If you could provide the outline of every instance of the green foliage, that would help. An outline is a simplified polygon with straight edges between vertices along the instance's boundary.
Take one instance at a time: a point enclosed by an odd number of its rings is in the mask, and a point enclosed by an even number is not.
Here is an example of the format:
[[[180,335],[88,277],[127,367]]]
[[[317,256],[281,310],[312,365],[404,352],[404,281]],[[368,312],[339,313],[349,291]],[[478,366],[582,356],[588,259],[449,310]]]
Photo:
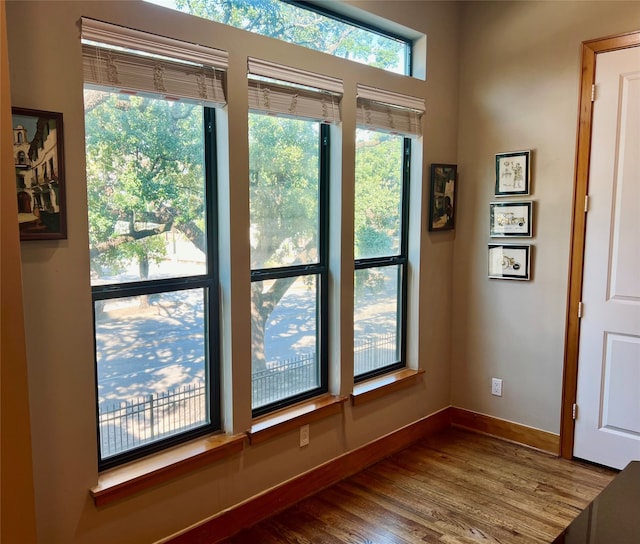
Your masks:
[[[402,60],[404,56],[404,43],[378,35],[372,32],[287,3],[280,0],[176,0],[176,8],[187,13],[249,31],[377,67],[403,72]]]
[[[371,131],[359,130],[356,151],[356,173],[354,226],[355,234],[355,257],[361,258],[385,255],[399,251],[401,208],[402,168],[402,153],[403,137],[391,135]]]
[[[92,251],[92,266],[97,274],[103,268],[116,273],[134,257],[140,262],[159,261],[165,254],[164,244],[157,235],[173,227],[204,227],[203,152],[203,124],[201,108],[188,104],[88,90],[85,98],[88,106],[85,117],[86,139],[87,180],[89,207],[89,232]],[[202,245],[202,236],[195,236],[194,242]]]
[[[250,166],[250,209],[252,236],[252,269],[289,264],[317,258],[318,213],[319,197],[319,136],[317,123],[301,120],[277,118],[259,114],[251,114],[249,120]]]

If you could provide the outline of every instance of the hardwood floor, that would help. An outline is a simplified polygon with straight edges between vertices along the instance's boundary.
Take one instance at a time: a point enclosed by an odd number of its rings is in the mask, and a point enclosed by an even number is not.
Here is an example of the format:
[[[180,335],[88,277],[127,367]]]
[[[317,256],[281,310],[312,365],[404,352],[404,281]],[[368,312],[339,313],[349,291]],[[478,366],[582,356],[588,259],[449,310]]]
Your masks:
[[[611,480],[616,472],[584,463],[569,461],[505,441],[458,429],[450,429],[421,441],[409,448],[361,472],[234,536],[225,544],[343,544],[411,544],[415,543],[468,544],[550,543]]]

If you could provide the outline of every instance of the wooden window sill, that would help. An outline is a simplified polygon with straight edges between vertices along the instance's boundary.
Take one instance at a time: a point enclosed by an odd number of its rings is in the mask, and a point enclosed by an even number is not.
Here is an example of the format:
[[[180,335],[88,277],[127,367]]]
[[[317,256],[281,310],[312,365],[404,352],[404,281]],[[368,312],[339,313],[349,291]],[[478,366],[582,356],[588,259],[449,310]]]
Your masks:
[[[408,386],[414,385],[425,371],[421,369],[416,370],[412,369],[404,369],[399,371],[381,376],[356,384],[351,395],[351,401],[354,406],[366,403]]]
[[[348,401],[348,397],[325,395],[316,399],[255,419],[251,428],[247,433],[251,445],[268,440],[274,437],[292,430],[298,427],[330,416],[342,412],[343,402]]]
[[[132,495],[138,492],[164,482],[191,471],[205,466],[223,458],[229,457],[244,450],[245,434],[229,435],[221,434],[195,440],[110,470],[105,471],[99,475],[98,484],[90,490],[96,506],[102,506]]]

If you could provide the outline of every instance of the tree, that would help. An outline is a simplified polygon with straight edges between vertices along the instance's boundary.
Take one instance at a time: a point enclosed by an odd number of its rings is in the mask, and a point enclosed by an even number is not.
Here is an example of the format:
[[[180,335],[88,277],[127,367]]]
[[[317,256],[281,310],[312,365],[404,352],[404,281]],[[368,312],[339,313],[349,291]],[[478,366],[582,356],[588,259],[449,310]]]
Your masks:
[[[204,252],[203,135],[202,109],[198,106],[98,91],[85,91],[90,245],[92,271],[97,277],[119,272],[133,260],[138,263],[141,278],[147,278],[149,262],[158,262],[166,257],[166,244],[160,235],[177,231]],[[317,258],[318,136],[317,124],[253,114],[250,119],[251,156],[250,172],[252,269],[312,261]],[[392,66],[397,60],[397,53],[391,45],[372,34],[277,0],[176,0],[178,7],[191,13],[322,50],[357,60],[374,58],[380,67]],[[398,202],[393,192],[393,175],[383,153],[379,155],[372,147],[360,156],[359,177],[364,211],[356,214],[357,251],[368,251],[391,245]],[[296,278],[286,278],[252,285],[252,318],[254,370],[265,369],[264,332],[270,315]],[[381,136],[377,144],[384,146],[386,141]]]
[[[149,263],[161,261],[166,255],[165,244],[159,235],[175,228],[201,250],[205,250],[204,230],[203,126],[201,109],[192,105],[98,91],[86,91],[88,108],[85,112],[90,248],[92,271],[97,277],[118,272],[134,258],[139,264],[140,278],[147,278]]]
[[[276,118],[267,115],[251,114],[249,120],[250,160],[250,205],[252,269],[257,269],[316,262],[318,257],[319,201],[319,138],[318,123],[300,120]],[[267,321],[280,300],[295,281],[295,276],[264,282],[252,282],[252,363],[254,372],[266,368],[264,344]]]
[[[377,132],[360,130],[356,148],[356,187],[354,220],[355,258],[362,258],[386,255],[399,250],[400,234],[402,171],[402,137]]]
[[[384,69],[401,70],[405,67],[400,65],[404,56],[405,43],[354,26],[307,9],[296,6],[280,0],[175,0],[178,9],[194,15],[246,30]]]

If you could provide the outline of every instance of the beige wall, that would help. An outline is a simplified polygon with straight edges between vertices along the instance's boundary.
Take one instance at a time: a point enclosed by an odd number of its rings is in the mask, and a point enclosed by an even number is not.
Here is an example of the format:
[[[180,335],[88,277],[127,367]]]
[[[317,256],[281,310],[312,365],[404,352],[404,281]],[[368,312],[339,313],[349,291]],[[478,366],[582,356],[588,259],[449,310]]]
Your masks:
[[[428,36],[429,63],[427,80],[409,78],[366,67],[139,2],[93,1],[12,1],[7,4],[12,102],[16,106],[62,112],[64,116],[69,240],[22,243],[22,257],[38,541],[44,544],[135,544],[153,542],[330,459],[449,405],[449,333],[453,234],[430,238],[424,235],[424,196],[421,182],[412,187],[410,364],[427,369],[420,384],[358,408],[345,407],[345,413],[311,425],[311,445],[299,450],[296,432],[244,450],[243,454],[112,505],[96,510],[87,490],[97,482],[94,379],[84,157],[82,84],[79,18],[85,16],[227,50],[230,54],[228,123],[231,146],[228,172],[222,183],[229,205],[220,211],[230,224],[222,234],[222,283],[225,306],[223,347],[225,384],[225,423],[229,431],[242,432],[250,426],[249,327],[249,280],[247,186],[246,57],[254,56],[324,73],[344,79],[342,170],[343,190],[335,200],[343,206],[334,210],[346,228],[333,230],[334,249],[339,243],[348,257],[353,241],[348,226],[353,214],[353,143],[356,83],[383,86],[402,93],[425,97],[429,106],[423,149],[416,150],[416,156],[423,156],[422,175],[429,163],[456,159],[458,4],[450,3],[353,2],[353,7],[363,7]],[[333,354],[349,357],[353,290],[349,260],[333,269]],[[342,380],[332,380],[333,390],[348,393],[352,388],[344,371]]]
[[[458,161],[461,179],[454,265],[452,380],[452,404],[555,433],[559,433],[568,266],[571,220],[581,41],[640,29],[640,2],[468,2],[462,7],[461,26],[460,92]],[[495,185],[494,154],[530,148],[533,153],[531,199],[535,201],[532,282],[487,280],[488,211]],[[491,376],[504,379],[504,397],[490,396]]]

